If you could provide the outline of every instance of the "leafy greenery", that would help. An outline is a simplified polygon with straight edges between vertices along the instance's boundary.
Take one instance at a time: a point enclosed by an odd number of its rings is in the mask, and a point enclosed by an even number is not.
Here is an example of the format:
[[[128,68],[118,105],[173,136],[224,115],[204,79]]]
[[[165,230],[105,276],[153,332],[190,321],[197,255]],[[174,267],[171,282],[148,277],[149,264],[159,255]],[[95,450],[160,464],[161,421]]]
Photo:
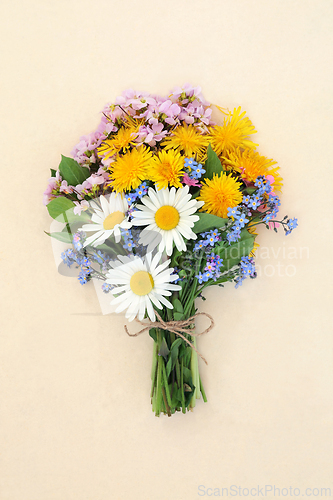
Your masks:
[[[67,198],[63,197],[59,197],[52,200],[48,203],[47,207],[49,214],[53,219],[57,219],[60,222],[65,222],[65,218],[63,216],[66,212],[67,211],[75,207],[75,205],[72,201]]]
[[[211,229],[219,228],[223,228],[228,223],[228,219],[224,219],[215,215],[206,213],[198,213],[199,219],[194,225],[193,230],[196,234],[201,233],[207,231]]]
[[[81,184],[90,176],[90,172],[88,168],[82,167],[73,159],[62,155],[62,158],[59,167],[60,174],[63,180],[66,180],[69,185],[74,186]]]
[[[68,232],[57,232],[49,233],[45,231],[46,234],[62,242],[70,244],[72,243],[72,234]]]
[[[212,145],[209,145],[207,151],[207,159],[205,163],[205,168],[206,172],[204,175],[205,178],[212,179],[214,174],[220,175],[219,174],[224,171],[224,169],[217,155],[213,150],[211,146]]]
[[[248,256],[252,249],[254,244],[255,235],[250,234],[245,228],[241,232],[241,236],[239,240],[227,246],[219,246],[214,248],[214,252],[220,256],[223,260],[223,265],[221,268],[222,272],[226,271],[232,268],[233,266],[238,265],[242,257]]]

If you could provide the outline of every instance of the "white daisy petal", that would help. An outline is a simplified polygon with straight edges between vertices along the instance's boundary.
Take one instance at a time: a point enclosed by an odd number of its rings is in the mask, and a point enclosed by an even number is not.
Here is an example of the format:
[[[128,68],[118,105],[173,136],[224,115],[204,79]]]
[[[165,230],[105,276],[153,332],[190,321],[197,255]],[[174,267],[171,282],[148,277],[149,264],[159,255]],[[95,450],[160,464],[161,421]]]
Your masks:
[[[175,197],[176,195],[176,191],[175,187],[173,187],[170,189],[169,196],[169,204],[172,206],[174,206]]]
[[[104,216],[104,215],[101,211],[101,214],[99,214],[95,212],[92,216],[91,219],[95,224],[101,224],[99,225],[103,226]]]
[[[148,295],[147,298],[151,300],[151,301],[158,309],[162,309],[163,307],[159,300],[156,297],[154,293],[152,293]]]
[[[167,308],[172,309],[173,309],[173,306],[164,296],[160,295],[158,297],[159,301],[167,307]]]
[[[97,229],[103,230],[103,228],[102,223],[99,228],[98,225],[99,224],[84,224],[81,229],[86,232],[88,232],[92,231],[96,232]]]
[[[156,319],[155,311],[154,310],[151,302],[148,297],[149,296],[145,296],[145,304],[149,318],[150,318],[150,320],[154,322]]]
[[[156,207],[152,201],[150,200],[149,200],[148,196],[144,196],[141,200],[141,201],[146,207],[154,212],[156,211]]]
[[[102,195],[100,197],[101,206],[104,214],[109,215],[111,212],[111,207],[109,204],[107,199]],[[116,205],[116,200],[114,200],[114,205]]]
[[[103,233],[102,231],[98,231],[98,232],[94,234],[86,239],[83,245],[85,247],[91,244],[93,244],[93,242],[100,237]]]

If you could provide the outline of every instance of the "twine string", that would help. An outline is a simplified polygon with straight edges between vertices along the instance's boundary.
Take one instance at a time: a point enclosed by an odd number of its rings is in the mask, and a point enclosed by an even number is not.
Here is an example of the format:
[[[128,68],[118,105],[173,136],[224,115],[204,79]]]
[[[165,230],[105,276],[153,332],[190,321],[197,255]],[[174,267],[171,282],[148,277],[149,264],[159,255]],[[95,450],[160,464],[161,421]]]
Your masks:
[[[183,333],[191,335],[193,337],[198,337],[209,332],[214,326],[214,321],[212,317],[208,314],[204,312],[199,312],[185,320],[180,320],[164,321],[158,313],[159,312],[155,311],[158,321],[152,322],[144,323],[137,319],[135,320],[139,323],[145,327],[136,333],[131,334],[125,324],[124,328],[128,336],[135,337],[153,328],[157,328],[172,332],[186,342],[203,360],[207,364],[208,364],[206,360],[199,352],[195,347],[183,334]],[[210,321],[210,325],[203,331],[199,333],[192,332],[188,330],[194,328],[195,320],[200,315],[207,317]]]

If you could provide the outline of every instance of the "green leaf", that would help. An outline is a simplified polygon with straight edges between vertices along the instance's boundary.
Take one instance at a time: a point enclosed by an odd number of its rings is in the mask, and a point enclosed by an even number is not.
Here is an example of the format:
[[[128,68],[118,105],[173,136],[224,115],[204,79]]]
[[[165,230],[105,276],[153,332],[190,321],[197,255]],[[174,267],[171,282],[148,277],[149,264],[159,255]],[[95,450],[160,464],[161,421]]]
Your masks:
[[[168,361],[166,365],[166,372],[168,378],[170,374],[172,369],[172,360],[171,356],[170,356]]]
[[[45,231],[44,231],[46,234],[62,242],[70,244],[72,243],[72,236],[70,233],[66,232],[57,232],[49,233]]]
[[[213,150],[211,146],[212,145],[209,145],[207,151],[207,159],[205,163],[205,167],[206,173],[204,174],[204,178],[212,179],[214,174],[220,175],[219,174],[224,171],[224,169],[217,155]]]
[[[81,212],[81,215],[75,214],[74,215],[74,211],[75,205],[70,210],[66,211],[66,216],[67,220],[70,224],[85,223],[89,223],[91,220],[91,215],[85,211]]]
[[[223,228],[228,223],[228,219],[224,219],[215,215],[206,213],[201,213],[197,214],[199,216],[199,220],[194,224],[193,230],[196,234],[207,231],[211,229],[219,228]]]
[[[245,228],[241,232],[241,238],[237,242],[233,243],[229,246],[225,247],[215,247],[214,250],[219,256],[223,258],[223,265],[221,268],[221,272],[226,271],[232,268],[233,266],[238,265],[242,257],[248,256],[251,251],[252,250],[255,238],[255,235],[250,234]]]
[[[173,389],[172,397],[171,401],[172,407],[176,407],[181,406],[181,388],[178,389],[177,386],[174,386],[174,391]],[[171,392],[171,386],[169,386],[170,390]]]
[[[189,366],[192,354],[192,348],[188,346],[188,347],[185,348],[184,357],[184,361],[183,359],[184,366]]]
[[[56,177],[56,170],[54,169],[50,169],[51,173],[51,177]]]
[[[178,312],[174,312],[173,316],[174,320],[179,321],[183,320],[183,313]]]
[[[48,203],[47,207],[49,214],[53,219],[58,219],[61,223],[65,221],[63,214],[68,210],[75,207],[74,203],[70,200],[67,198],[63,197],[59,197],[52,200]]]
[[[171,353],[175,352],[177,356],[178,353],[178,350],[183,341],[179,336],[172,344],[170,349]]]
[[[183,369],[184,382],[192,386],[192,373],[190,369],[184,366]]]
[[[171,267],[174,267],[179,265],[179,259],[182,257],[183,251],[179,251],[178,249],[175,249],[173,252],[171,260]]]
[[[247,194],[251,195],[259,189],[256,187],[249,187],[245,188],[242,192],[244,193],[242,194]]]
[[[172,302],[174,309],[175,312],[182,313],[184,312],[183,306],[179,299],[175,298],[174,298]]]
[[[62,155],[62,159],[59,166],[59,170],[63,180],[66,180],[69,185],[74,186],[81,184],[90,176],[90,172],[88,168],[82,167],[73,159]]]
[[[149,334],[154,341],[157,342],[157,334],[155,329],[150,329],[149,332]]]
[[[169,349],[166,342],[164,336],[161,344],[160,349],[158,354],[166,359],[169,353]]]

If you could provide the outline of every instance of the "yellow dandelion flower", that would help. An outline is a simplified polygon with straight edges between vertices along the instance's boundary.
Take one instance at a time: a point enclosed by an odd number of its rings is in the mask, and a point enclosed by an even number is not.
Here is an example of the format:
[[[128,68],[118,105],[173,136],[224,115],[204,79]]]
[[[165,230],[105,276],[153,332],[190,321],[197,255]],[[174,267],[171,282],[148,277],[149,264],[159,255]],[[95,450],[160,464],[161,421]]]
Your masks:
[[[101,145],[97,149],[99,157],[107,159],[111,157],[118,153],[122,152],[126,152],[132,145],[135,145],[135,140],[138,134],[139,128],[142,124],[142,120],[136,120],[130,117],[128,117],[124,127],[120,128],[117,133],[110,138],[103,141]]]
[[[215,126],[211,128],[211,144],[214,151],[219,155],[225,155],[227,151],[234,151],[237,147],[246,148],[255,148],[258,144],[253,143],[248,137],[256,132],[255,128],[249,118],[245,116],[245,112],[241,113],[241,107],[235,108],[233,114],[229,113],[227,117],[224,120],[222,126]]]
[[[179,149],[179,151],[183,151],[186,157],[195,157],[199,160],[203,158],[206,153],[206,148],[208,147],[209,141],[208,135],[202,135],[198,129],[192,125],[186,125],[180,126],[173,130],[173,134],[165,139],[162,144],[167,150],[172,148],[175,149]]]
[[[152,158],[149,171],[149,178],[157,184],[158,189],[166,188],[172,186],[179,188],[183,187],[180,181],[184,174],[183,168],[184,162],[182,157],[179,152],[172,150],[168,151],[162,149],[158,154]]]
[[[213,179],[205,179],[202,186],[198,200],[205,202],[201,210],[223,218],[227,217],[228,208],[232,208],[240,204],[243,196],[240,190],[241,184],[231,176],[223,172],[219,175],[214,174]]]
[[[110,184],[117,192],[128,191],[132,189],[136,189],[144,180],[148,178],[150,161],[151,161],[152,154],[148,148],[144,146],[140,146],[134,149],[122,156],[119,156],[110,166],[112,183]]]
[[[241,173],[241,177],[246,181],[254,183],[258,176],[271,176],[270,181],[273,186],[273,190],[277,189],[280,191],[283,184],[282,179],[279,173],[279,166],[274,167],[276,162],[261,155],[251,149],[247,149],[241,152],[238,148],[235,152],[229,153],[228,158],[223,158],[226,163],[233,169]]]

